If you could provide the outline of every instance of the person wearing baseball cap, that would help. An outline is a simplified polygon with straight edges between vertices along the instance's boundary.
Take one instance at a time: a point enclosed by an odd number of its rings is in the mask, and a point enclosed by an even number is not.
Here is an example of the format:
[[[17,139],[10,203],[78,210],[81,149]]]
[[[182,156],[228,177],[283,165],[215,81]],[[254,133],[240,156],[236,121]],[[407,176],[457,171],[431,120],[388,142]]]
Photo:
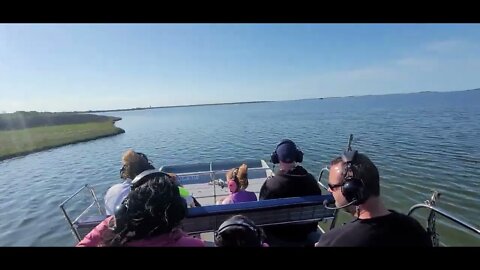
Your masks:
[[[303,161],[303,153],[291,139],[285,139],[279,142],[271,156],[271,162],[275,164],[279,164],[279,170],[275,172],[275,176],[269,178],[265,181],[260,190],[259,199],[262,200],[293,197],[297,197],[313,195],[321,195],[321,189],[314,176],[299,164]],[[272,246],[313,246],[320,235],[317,231],[317,222],[311,222],[309,223],[280,225],[268,226],[264,227],[268,242]]]

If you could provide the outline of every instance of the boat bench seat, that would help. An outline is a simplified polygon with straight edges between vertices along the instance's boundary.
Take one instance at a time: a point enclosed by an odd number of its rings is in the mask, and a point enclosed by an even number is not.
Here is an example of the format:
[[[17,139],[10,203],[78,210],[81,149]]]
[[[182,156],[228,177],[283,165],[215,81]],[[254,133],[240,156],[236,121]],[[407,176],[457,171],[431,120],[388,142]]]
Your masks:
[[[188,216],[183,222],[183,229],[189,233],[201,233],[215,231],[221,224],[225,220],[234,215],[241,214],[251,219],[256,225],[261,227],[270,225],[300,223],[330,219],[334,217],[334,210],[326,209],[322,204],[326,199],[330,204],[334,200],[332,195],[316,195],[314,196],[294,197],[290,198],[274,199],[223,205],[214,205],[192,208],[188,209]]]
[[[184,231],[190,234],[195,234],[215,231],[223,221],[234,215],[240,214],[249,218],[257,225],[261,227],[270,225],[300,223],[325,220],[334,218],[335,210],[325,208],[323,203],[326,199],[330,205],[334,200],[332,195],[316,195],[310,196],[274,199],[223,205],[213,205],[191,208],[189,208],[187,216],[183,221],[183,227]],[[97,215],[82,218],[74,222],[74,227],[82,238],[98,224],[108,216]]]

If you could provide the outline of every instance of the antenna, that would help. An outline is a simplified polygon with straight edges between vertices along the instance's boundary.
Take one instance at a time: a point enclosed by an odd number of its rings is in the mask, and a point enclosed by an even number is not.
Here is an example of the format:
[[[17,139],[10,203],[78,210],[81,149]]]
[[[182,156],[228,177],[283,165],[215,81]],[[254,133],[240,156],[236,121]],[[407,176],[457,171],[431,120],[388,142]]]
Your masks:
[[[351,145],[351,144],[353,140],[353,134],[350,134],[349,141],[348,142],[347,151],[351,151],[352,150]]]

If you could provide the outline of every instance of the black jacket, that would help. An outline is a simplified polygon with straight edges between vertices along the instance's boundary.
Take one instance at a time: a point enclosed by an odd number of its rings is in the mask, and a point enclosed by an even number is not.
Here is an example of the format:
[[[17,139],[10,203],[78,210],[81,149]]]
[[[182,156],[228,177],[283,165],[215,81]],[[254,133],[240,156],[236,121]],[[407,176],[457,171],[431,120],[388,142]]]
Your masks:
[[[321,236],[320,241],[316,244],[319,246],[347,247],[394,246],[409,246],[432,247],[432,242],[429,235],[418,221],[409,216],[391,210],[390,214],[384,216],[367,219],[357,219],[352,222],[340,227],[335,228],[327,232]]]
[[[273,177],[266,180],[261,188],[259,198],[261,200],[281,198],[296,197],[312,195],[321,195],[321,189],[316,179],[301,166],[297,166],[292,170],[286,173],[280,171]],[[317,230],[317,225],[316,221],[311,223],[291,225],[279,225],[264,227],[264,230],[267,236],[272,235],[277,238],[287,241],[302,241],[306,239],[308,234]]]

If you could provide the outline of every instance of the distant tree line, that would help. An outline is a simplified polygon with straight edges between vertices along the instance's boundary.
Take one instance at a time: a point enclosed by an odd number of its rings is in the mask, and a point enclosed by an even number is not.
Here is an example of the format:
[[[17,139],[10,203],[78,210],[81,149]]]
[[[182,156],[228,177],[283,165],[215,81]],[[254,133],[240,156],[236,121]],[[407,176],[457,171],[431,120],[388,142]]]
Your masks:
[[[117,121],[122,119],[117,117],[105,116],[92,114],[74,113],[63,113],[41,112],[32,111],[28,112],[24,111],[18,111],[14,113],[0,114],[0,130],[14,130],[21,129],[44,126],[87,123],[92,122]]]

